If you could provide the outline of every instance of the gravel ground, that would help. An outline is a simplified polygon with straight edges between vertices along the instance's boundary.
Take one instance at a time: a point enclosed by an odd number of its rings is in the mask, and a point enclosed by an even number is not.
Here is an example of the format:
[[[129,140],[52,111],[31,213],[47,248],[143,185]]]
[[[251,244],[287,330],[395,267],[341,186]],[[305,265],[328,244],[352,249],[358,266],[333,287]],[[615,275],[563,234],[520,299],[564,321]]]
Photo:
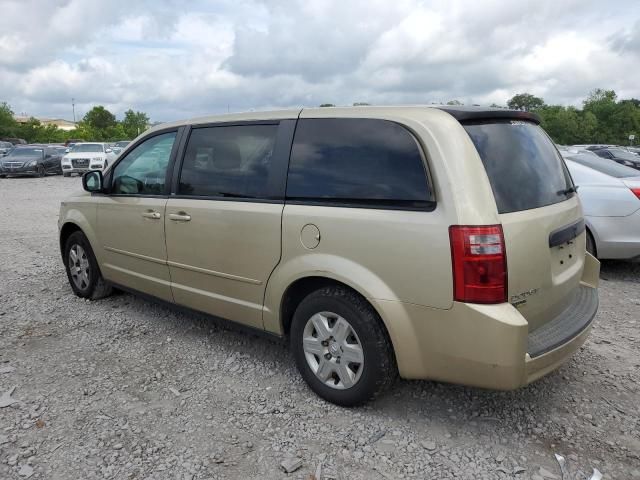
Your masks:
[[[174,311],[124,293],[94,303],[76,298],[67,283],[57,244],[57,213],[60,199],[81,186],[78,178],[49,177],[42,179],[0,179],[0,396],[0,467],[0,478],[30,478],[251,479],[309,478],[322,463],[322,479],[462,478],[513,478],[522,479],[561,478],[554,452],[566,456],[569,479],[588,479],[594,466],[608,479],[640,479],[640,332],[640,264],[606,263],[602,266],[601,306],[591,338],[566,366],[533,385],[515,392],[494,392],[424,381],[398,381],[391,393],[360,409],[342,409],[320,400],[302,382],[284,345],[223,327],[207,319]],[[283,461],[300,458],[302,467],[287,475],[280,466]],[[17,403],[2,407],[8,397]]]

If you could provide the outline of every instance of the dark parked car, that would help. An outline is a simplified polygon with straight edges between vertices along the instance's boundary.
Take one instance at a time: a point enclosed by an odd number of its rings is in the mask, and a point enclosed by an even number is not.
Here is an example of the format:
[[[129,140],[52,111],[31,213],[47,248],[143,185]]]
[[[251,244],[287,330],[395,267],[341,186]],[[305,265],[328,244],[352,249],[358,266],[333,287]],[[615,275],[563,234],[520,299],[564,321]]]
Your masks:
[[[640,156],[637,155],[621,148],[611,147],[606,148],[601,148],[593,149],[593,152],[600,157],[610,159],[620,164],[625,165],[640,170]]]
[[[0,161],[0,177],[13,176],[38,176],[43,177],[48,174],[62,174],[61,163],[62,154],[53,147],[36,145],[28,145],[26,146],[18,146]]]

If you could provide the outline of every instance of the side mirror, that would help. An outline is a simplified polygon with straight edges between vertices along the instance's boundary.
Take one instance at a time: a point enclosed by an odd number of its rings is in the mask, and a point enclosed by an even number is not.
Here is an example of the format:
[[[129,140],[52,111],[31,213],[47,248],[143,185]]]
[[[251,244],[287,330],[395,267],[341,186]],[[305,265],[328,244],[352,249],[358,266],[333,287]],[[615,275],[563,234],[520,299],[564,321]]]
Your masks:
[[[70,152],[70,148],[66,148],[65,151],[65,153],[69,153]]]
[[[91,171],[84,174],[82,178],[82,182],[84,190],[94,193],[103,191],[103,176],[101,171]]]
[[[113,150],[109,148],[104,151],[107,153],[112,153]]]

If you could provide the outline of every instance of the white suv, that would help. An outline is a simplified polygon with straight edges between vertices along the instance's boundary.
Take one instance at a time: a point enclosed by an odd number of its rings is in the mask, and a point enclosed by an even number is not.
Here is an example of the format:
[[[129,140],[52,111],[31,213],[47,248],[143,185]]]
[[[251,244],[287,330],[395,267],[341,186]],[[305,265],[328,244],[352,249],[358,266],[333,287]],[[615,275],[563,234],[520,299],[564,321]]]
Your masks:
[[[105,143],[76,143],[62,159],[62,167],[63,175],[67,177],[74,173],[82,173],[93,170],[97,170],[104,171],[107,167],[116,157],[112,150]]]

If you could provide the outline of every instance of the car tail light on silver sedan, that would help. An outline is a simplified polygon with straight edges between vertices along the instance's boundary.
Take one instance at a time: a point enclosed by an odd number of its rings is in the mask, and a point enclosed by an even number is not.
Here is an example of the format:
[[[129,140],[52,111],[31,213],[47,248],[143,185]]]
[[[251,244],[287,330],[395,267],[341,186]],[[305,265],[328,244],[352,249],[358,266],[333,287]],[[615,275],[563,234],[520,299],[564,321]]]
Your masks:
[[[631,188],[631,190],[635,195],[639,200],[640,198],[640,188]]]

